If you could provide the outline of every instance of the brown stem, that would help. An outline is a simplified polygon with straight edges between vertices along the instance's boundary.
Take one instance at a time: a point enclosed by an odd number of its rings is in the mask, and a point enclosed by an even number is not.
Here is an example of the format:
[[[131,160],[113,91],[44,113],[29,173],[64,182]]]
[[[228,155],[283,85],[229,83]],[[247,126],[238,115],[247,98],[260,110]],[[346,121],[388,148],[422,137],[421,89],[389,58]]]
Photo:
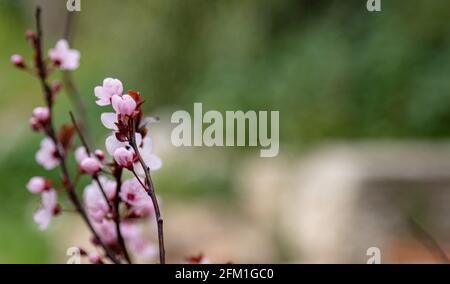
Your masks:
[[[147,193],[148,189],[146,185],[145,185],[137,174],[134,170],[135,169],[131,170],[131,171],[136,179],[137,179],[140,184],[145,190]]]
[[[80,127],[80,123],[76,121],[74,114],[70,110],[69,114],[71,118],[73,124],[75,128],[75,129],[79,135],[80,140],[82,144],[86,150],[87,154],[90,155],[91,151],[88,143],[86,138],[85,137],[84,132],[83,134]]]
[[[113,206],[112,206],[108,197],[104,189],[102,184],[101,183],[97,174],[94,174],[92,177],[93,179],[97,184],[102,194],[102,195],[106,202],[110,210],[113,210]]]
[[[38,74],[44,94],[47,106],[50,112],[50,116],[48,124],[46,128],[46,133],[56,146],[56,154],[59,161],[62,174],[63,183],[69,198],[87,225],[90,230],[113,263],[120,263],[111,249],[107,246],[96,232],[75,192],[75,189],[71,181],[65,159],[64,151],[61,148],[56,137],[52,119],[53,94],[51,89],[47,82],[47,75],[42,55],[42,38],[41,17],[40,19],[41,11],[40,7],[37,7],[35,15],[37,30],[37,36],[35,44],[36,53],[35,58],[36,66],[38,70]]]
[[[158,202],[154,188],[149,169],[142,157],[137,146],[135,139],[135,135],[134,122],[132,121],[133,128],[131,134],[129,138],[129,142],[131,146],[135,152],[142,167],[144,171],[146,177],[145,181],[148,187],[143,186],[147,193],[150,197],[152,201],[154,209],[157,222],[158,232],[159,248],[160,264],[165,264],[165,250],[164,243],[163,222],[163,218],[162,218]],[[138,178],[139,182],[141,180]]]

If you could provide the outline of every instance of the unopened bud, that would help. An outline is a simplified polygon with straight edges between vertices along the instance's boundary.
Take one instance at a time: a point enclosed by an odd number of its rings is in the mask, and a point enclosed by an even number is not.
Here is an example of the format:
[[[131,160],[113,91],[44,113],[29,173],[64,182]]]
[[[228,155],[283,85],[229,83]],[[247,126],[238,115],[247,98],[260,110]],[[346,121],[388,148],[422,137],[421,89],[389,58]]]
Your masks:
[[[101,161],[103,161],[105,157],[104,152],[98,149],[94,151],[94,153],[97,158]]]
[[[101,258],[98,254],[94,253],[91,253],[88,257],[89,261],[93,264],[103,264],[103,262]]]
[[[34,117],[31,117],[29,121],[29,124],[32,130],[35,131],[39,131],[42,127],[41,123]]]
[[[10,60],[12,64],[19,68],[25,68],[25,64],[21,55],[15,54],[11,56]]]
[[[37,38],[35,32],[34,32],[30,30],[28,30],[27,32],[26,30],[25,36],[26,40],[31,43],[34,44],[35,44]]]

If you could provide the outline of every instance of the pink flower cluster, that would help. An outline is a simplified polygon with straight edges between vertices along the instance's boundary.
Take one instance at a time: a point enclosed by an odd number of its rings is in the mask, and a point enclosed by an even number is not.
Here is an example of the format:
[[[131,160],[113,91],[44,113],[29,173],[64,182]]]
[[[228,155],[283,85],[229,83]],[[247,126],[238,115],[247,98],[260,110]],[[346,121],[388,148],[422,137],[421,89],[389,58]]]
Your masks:
[[[154,226],[155,220],[153,203],[145,188],[144,181],[145,172],[132,146],[130,135],[134,135],[134,141],[143,160],[150,170],[158,170],[162,164],[161,159],[153,153],[153,143],[147,131],[136,132],[132,129],[139,121],[142,113],[140,109],[140,96],[131,96],[136,93],[131,91],[127,94],[123,94],[123,84],[119,79],[105,78],[101,86],[95,87],[94,92],[98,105],[105,106],[112,105],[114,112],[106,112],[101,115],[100,119],[103,125],[113,132],[105,139],[105,146],[108,154],[112,156],[113,160],[117,167],[127,169],[136,176],[123,182],[117,194],[115,182],[102,177],[100,181],[103,185],[103,189],[107,196],[108,201],[102,196],[100,188],[93,182],[84,189],[84,200],[89,216],[94,222],[102,239],[110,245],[117,243],[117,233],[114,228],[115,224],[111,220],[112,213],[107,201],[112,202],[116,193],[124,207],[123,221],[120,225],[120,229],[129,248],[134,254],[144,258],[153,258],[158,251],[154,245],[146,241],[142,232],[142,220],[153,220],[153,222],[143,222]],[[86,153],[81,150],[77,150],[78,156],[86,158]],[[143,132],[146,136],[143,139]]]
[[[105,255],[94,253],[82,253],[93,263],[104,263],[106,257],[116,264],[124,261],[131,262],[127,252],[127,248],[135,255],[145,259],[153,258],[158,252],[157,246],[148,241],[144,233],[144,226],[156,226],[155,210],[152,199],[149,194],[149,184],[146,184],[146,171],[159,169],[163,163],[153,152],[153,143],[143,120],[142,103],[139,93],[133,91],[123,94],[123,86],[120,80],[106,77],[101,86],[95,87],[94,92],[98,106],[111,106],[114,111],[101,114],[101,123],[113,132],[105,140],[106,152],[111,156],[107,157],[100,148],[91,152],[73,116],[71,125],[63,125],[59,130],[55,130],[52,118],[52,108],[55,94],[62,87],[57,81],[47,84],[48,75],[55,69],[48,66],[48,62],[59,70],[73,70],[79,67],[80,52],[70,48],[68,42],[63,39],[58,41],[55,47],[47,51],[50,61],[46,61],[41,53],[40,40],[34,32],[27,32],[27,39],[36,51],[31,70],[20,55],[11,55],[11,62],[17,67],[34,73],[44,85],[44,97],[47,105],[33,109],[29,122],[32,129],[45,135],[35,156],[36,161],[47,171],[60,166],[62,170],[61,189],[65,189],[78,212],[85,216],[93,231],[92,242],[104,249]],[[26,187],[30,193],[40,195],[40,206],[33,216],[34,221],[38,224],[39,229],[44,230],[48,228],[54,216],[61,212],[57,194],[62,190],[54,188],[52,181],[40,176],[31,177]],[[77,182],[73,183],[66,165],[69,154],[73,154],[78,167],[77,177],[88,176],[92,181],[84,188],[83,202],[79,202],[75,189]],[[77,132],[83,145],[75,148],[72,145],[72,135]],[[133,177],[122,181],[123,170],[129,170]],[[145,121],[154,121],[147,117]],[[113,179],[107,178],[109,174]],[[145,170],[142,165],[147,165]]]
[[[102,162],[104,159],[104,154],[102,150],[96,149],[94,153],[88,154],[85,147],[83,146],[79,146],[75,151],[75,158],[81,171],[90,175],[94,175],[101,171],[101,170],[103,166]]]
[[[122,92],[123,88],[121,81],[117,79],[107,78],[103,81],[103,86],[97,86],[95,89],[95,94],[98,99],[97,104],[104,106],[111,104],[115,112],[106,112],[101,115],[101,121],[106,128],[114,132],[105,140],[105,146],[108,153],[113,156],[114,160],[121,166],[125,168],[132,169],[139,175],[143,176],[144,174],[141,164],[137,159],[135,153],[126,137],[125,128],[128,127],[129,117],[138,116],[140,112],[137,108],[141,103],[138,98],[137,100],[128,94],[120,94],[119,91]],[[143,139],[141,134],[136,132],[134,139],[139,147],[142,154],[142,159],[151,171],[158,170],[162,165],[161,159],[153,153],[153,144],[152,139],[148,136]]]
[[[40,176],[36,176],[31,178],[27,185],[28,190],[32,193],[41,195],[41,206],[35,213],[33,218],[41,230],[47,229],[51,221],[52,217],[58,214],[60,210],[57,200],[57,195],[56,190],[52,188],[52,182]],[[80,55],[78,51],[70,48],[66,40],[59,40],[54,48],[51,48],[48,52],[48,56],[55,66],[62,70],[73,70],[78,68]],[[50,137],[46,136],[40,143],[40,147],[35,156],[37,163],[47,170],[55,169],[60,163],[60,156],[65,150]],[[50,130],[51,125],[51,111],[47,105],[42,107],[37,107],[32,111],[32,115],[29,121],[31,127],[34,131],[46,133]],[[20,68],[24,69],[28,68],[22,56],[16,54],[11,56],[11,63]],[[27,32],[27,38],[35,48],[37,45],[37,36],[32,32]],[[56,80],[51,87],[53,92],[58,92],[60,85]],[[85,168],[92,171],[96,167],[89,163],[85,163]],[[35,62],[36,68],[33,72],[39,72],[38,67]]]
[[[151,259],[159,253],[159,263],[165,263],[163,225],[158,198],[155,192],[150,172],[160,169],[163,161],[153,153],[154,146],[147,125],[158,120],[144,115],[141,107],[143,103],[140,93],[130,90],[125,94],[121,80],[110,78],[104,79],[101,86],[94,87],[97,106],[111,106],[113,111],[101,113],[100,122],[112,132],[104,141],[106,152],[99,149],[92,150],[85,136],[84,129],[70,112],[71,123],[63,124],[57,128],[52,115],[56,94],[61,88],[59,81],[49,81],[52,73],[56,70],[76,70],[79,66],[80,52],[70,48],[67,40],[62,39],[44,55],[42,48],[42,30],[40,20],[40,8],[36,12],[37,33],[29,31],[25,37],[34,50],[32,65],[26,64],[22,56],[17,54],[10,57],[11,63],[19,69],[23,69],[36,76],[41,84],[45,106],[34,108],[29,123],[33,130],[44,135],[34,159],[46,170],[52,170],[59,166],[61,178],[59,182],[54,182],[44,177],[38,176],[32,177],[26,185],[29,192],[40,196],[40,206],[32,217],[42,231],[48,228],[54,216],[66,210],[73,210],[81,215],[92,235],[91,242],[100,250],[89,253],[80,248],[81,254],[92,263],[132,263],[132,257],[128,252],[143,259]],[[158,233],[158,246],[154,245],[144,233],[148,228],[152,228],[151,232]],[[91,181],[84,189],[82,198],[78,197],[77,189],[80,180],[86,178]],[[61,203],[74,208],[63,208],[58,202],[58,193],[64,193],[70,203]],[[76,162],[77,170],[74,175],[70,170],[71,156]],[[74,146],[74,134],[78,135],[81,146]]]
[[[79,63],[80,55],[79,51],[74,49],[70,49],[68,42],[64,39],[60,39],[56,44],[56,46],[48,51],[48,55],[50,59],[57,66],[62,70],[74,70],[79,67]]]
[[[31,178],[27,184],[28,191],[34,194],[41,194],[41,208],[36,211],[33,217],[34,221],[39,225],[39,229],[43,230],[47,229],[50,223],[53,216],[59,214],[59,206],[57,202],[57,196],[56,192],[52,187],[51,181],[39,176],[36,176]]]

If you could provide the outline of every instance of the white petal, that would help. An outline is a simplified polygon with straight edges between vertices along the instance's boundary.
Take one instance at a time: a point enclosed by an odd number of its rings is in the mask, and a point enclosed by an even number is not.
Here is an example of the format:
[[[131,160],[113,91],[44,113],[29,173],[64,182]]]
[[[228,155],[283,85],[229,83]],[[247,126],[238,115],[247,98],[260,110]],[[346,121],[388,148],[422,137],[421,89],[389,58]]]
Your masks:
[[[52,212],[55,207],[56,207],[57,203],[57,196],[55,191],[54,190],[50,190],[48,191],[44,191],[42,194],[42,202],[43,208],[44,208],[49,211]]]
[[[154,171],[160,169],[162,166],[162,160],[157,156],[153,154],[151,154],[146,162],[147,166],[149,167],[151,171]]]
[[[123,142],[118,141],[115,135],[113,134],[109,136],[108,136],[105,141],[105,146],[108,153],[112,156],[117,149],[124,146],[126,144]]]
[[[103,87],[99,86],[96,86],[94,89],[94,94],[97,98],[101,99],[107,96],[107,95]]]
[[[84,146],[79,146],[75,151],[74,155],[78,165],[81,164],[81,163],[84,159],[88,157],[88,155]]]
[[[153,140],[148,136],[147,136],[143,139],[143,143],[142,152],[147,153],[151,153],[153,150]]]
[[[114,110],[115,110],[117,114],[118,113],[120,112],[119,107],[119,105],[121,101],[121,97],[118,95],[113,95],[111,99],[112,106]]]
[[[38,224],[40,230],[46,230],[48,227],[51,221],[52,215],[52,213],[47,210],[43,208],[35,212],[33,216],[33,220]]]
[[[56,44],[56,49],[60,50],[61,51],[65,51],[69,49],[69,45],[67,41],[68,40],[62,39],[60,39]]]
[[[140,133],[136,133],[135,136],[136,145],[139,147],[140,144],[141,146],[142,141],[142,137]]]
[[[117,121],[117,116],[116,114],[111,112],[112,113],[102,113],[101,116],[101,121],[104,126],[109,129],[115,130],[117,131],[118,129],[116,124],[115,124]]]

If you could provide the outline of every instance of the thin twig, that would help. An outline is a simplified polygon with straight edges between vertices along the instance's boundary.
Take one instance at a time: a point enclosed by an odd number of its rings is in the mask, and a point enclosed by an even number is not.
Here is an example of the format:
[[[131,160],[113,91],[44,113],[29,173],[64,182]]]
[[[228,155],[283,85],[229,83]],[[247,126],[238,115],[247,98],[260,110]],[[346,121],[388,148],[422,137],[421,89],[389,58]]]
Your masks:
[[[69,114],[71,118],[73,124],[75,128],[79,135],[80,140],[86,150],[87,154],[90,155],[91,151],[88,143],[84,135],[85,134],[81,132],[81,129],[79,123],[75,118],[74,114],[70,110]]]
[[[52,119],[53,93],[47,82],[47,72],[46,72],[42,54],[42,40],[41,15],[41,8],[37,6],[35,15],[36,21],[37,35],[35,47],[36,51],[35,61],[38,71],[38,76],[40,80],[47,106],[50,112],[50,116],[48,124],[46,128],[46,133],[56,146],[56,154],[59,161],[62,174],[63,183],[67,193],[76,210],[78,211],[92,233],[98,241],[108,257],[115,263],[120,263],[111,249],[105,244],[96,231],[90,221],[84,209],[75,192],[75,189],[71,181],[65,159],[64,151],[62,150],[56,137]]]
[[[149,190],[147,186],[145,185],[137,174],[133,169],[132,171],[131,171],[140,184],[144,189],[146,191],[148,191]]]
[[[146,177],[145,182],[146,180],[147,187],[144,186],[144,188],[151,199],[154,207],[155,215],[157,222],[158,232],[159,248],[160,264],[165,264],[165,248],[164,243],[163,222],[163,218],[162,218],[158,202],[154,188],[150,173],[149,168],[144,161],[140,153],[136,143],[135,136],[135,122],[131,120],[132,128],[131,134],[129,138],[129,142],[134,151],[137,156],[140,163],[144,171]]]

